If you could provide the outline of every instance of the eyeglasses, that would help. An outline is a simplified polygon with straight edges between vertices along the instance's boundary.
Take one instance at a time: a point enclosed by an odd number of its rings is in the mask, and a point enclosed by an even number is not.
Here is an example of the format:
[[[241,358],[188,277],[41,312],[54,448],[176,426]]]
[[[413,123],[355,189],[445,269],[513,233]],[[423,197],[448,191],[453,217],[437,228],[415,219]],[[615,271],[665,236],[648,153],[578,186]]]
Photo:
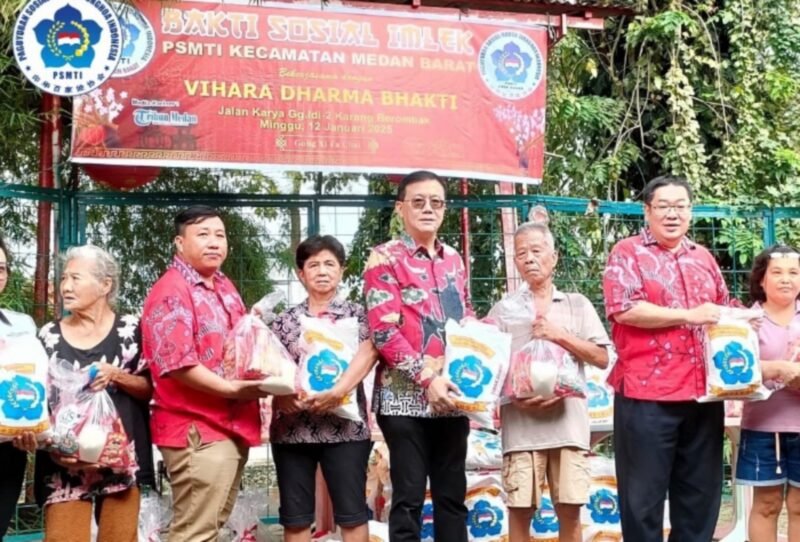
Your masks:
[[[679,215],[685,215],[691,212],[692,206],[691,204],[681,203],[679,204],[664,204],[650,205],[654,212],[660,215],[667,215],[672,209]]]
[[[794,252],[773,252],[769,255],[771,259],[790,258],[795,259],[800,259],[800,253]]]
[[[409,202],[413,209],[420,210],[424,209],[427,202],[429,202],[432,209],[434,210],[438,210],[442,209],[445,205],[445,200],[441,198],[435,197],[427,197],[419,196],[413,198],[409,200],[402,200],[405,202]]]

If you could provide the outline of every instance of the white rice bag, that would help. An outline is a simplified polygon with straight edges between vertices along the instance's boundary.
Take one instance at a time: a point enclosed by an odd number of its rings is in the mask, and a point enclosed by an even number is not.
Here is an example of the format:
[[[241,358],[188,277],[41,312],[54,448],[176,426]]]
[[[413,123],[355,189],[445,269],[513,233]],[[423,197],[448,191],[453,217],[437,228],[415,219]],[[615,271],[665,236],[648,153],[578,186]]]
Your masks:
[[[590,420],[590,425],[593,430],[601,429],[606,430],[613,426],[613,388],[606,382],[608,371],[596,367],[589,364],[585,364],[585,369],[588,409]]]
[[[503,388],[510,357],[511,335],[500,331],[496,326],[471,320],[462,325],[449,319],[445,325],[446,341],[444,373],[458,388],[461,395],[454,398],[456,407],[481,426],[490,428],[494,426],[494,413]]]
[[[376,521],[368,521],[369,542],[390,542],[389,533],[389,524]]]
[[[584,535],[584,541],[621,540],[621,534],[620,511],[614,460],[603,456],[590,456],[589,461],[589,467],[591,476],[589,502],[581,508],[581,519]]]
[[[0,442],[9,441],[24,432],[34,432],[40,440],[49,435],[50,424],[49,419],[47,389],[48,359],[45,350],[34,334],[0,339]]]
[[[505,495],[499,477],[491,475],[484,476],[471,474],[467,478],[467,490],[465,502],[467,509],[467,530],[468,540],[486,542],[492,541],[507,540],[509,527],[507,509],[505,503]]]
[[[267,511],[267,491],[265,488],[249,489],[239,492],[229,519],[226,526],[230,533],[230,542],[257,542],[257,532],[260,518],[266,515]]]
[[[301,329],[299,346],[303,354],[300,362],[298,383],[300,390],[308,395],[312,395],[332,389],[348,368],[358,350],[359,342],[359,324],[357,318],[345,318],[334,321],[326,319],[308,317],[301,315],[300,320]],[[330,412],[343,418],[358,422],[362,422],[357,401],[357,388],[343,398],[342,405],[335,408]]]
[[[535,510],[531,523],[530,536],[531,540],[538,542],[559,542],[559,523],[549,490],[545,485],[542,495],[540,507]]]
[[[740,309],[723,307],[721,311],[720,321],[716,324],[706,326],[705,355],[706,383],[706,394],[697,400],[701,402],[719,401],[728,399],[749,400],[762,400],[768,398],[771,392],[764,386],[760,364],[760,358],[758,336],[749,323],[750,320],[763,317],[763,311],[758,309]]]
[[[468,436],[468,444],[466,462],[466,470],[500,470],[502,467],[502,448],[500,435],[492,431],[480,429],[472,429]]]

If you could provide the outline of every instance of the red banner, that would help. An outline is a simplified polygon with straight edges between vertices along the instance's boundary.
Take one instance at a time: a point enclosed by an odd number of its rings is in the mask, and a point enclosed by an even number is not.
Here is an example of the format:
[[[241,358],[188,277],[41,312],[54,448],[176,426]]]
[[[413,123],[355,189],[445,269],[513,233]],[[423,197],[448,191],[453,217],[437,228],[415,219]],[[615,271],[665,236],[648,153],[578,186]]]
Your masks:
[[[74,100],[72,155],[74,162],[183,167],[271,168],[294,170],[400,173],[428,168],[444,175],[503,181],[540,182],[543,167],[546,85],[547,31],[542,28],[392,11],[334,10],[288,4],[256,5],[191,1],[165,3],[149,0],[121,12],[124,39],[123,56],[113,78],[91,93]]]

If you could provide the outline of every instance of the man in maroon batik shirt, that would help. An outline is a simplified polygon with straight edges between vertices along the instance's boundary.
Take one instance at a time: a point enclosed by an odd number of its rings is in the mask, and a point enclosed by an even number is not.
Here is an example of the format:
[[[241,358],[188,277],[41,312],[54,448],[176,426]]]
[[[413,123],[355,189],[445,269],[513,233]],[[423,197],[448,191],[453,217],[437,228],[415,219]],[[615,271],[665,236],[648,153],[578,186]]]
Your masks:
[[[606,310],[619,358],[608,379],[615,389],[614,440],[623,539],[639,542],[663,542],[664,500],[669,493],[671,529],[670,542],[711,542],[722,496],[723,403],[696,403],[705,392],[704,347],[704,325],[719,321],[721,305],[729,303],[728,291],[719,268],[710,252],[686,237],[692,216],[692,191],[686,179],[662,176],[649,182],[642,191],[647,227],[635,236],[619,241],[610,253],[603,280]]]
[[[152,288],[145,302],[142,319],[143,356],[150,365],[154,388],[151,423],[153,443],[160,447],[170,478],[174,515],[170,527],[169,542],[214,541],[231,512],[250,447],[261,443],[258,397],[265,395],[258,390],[259,382],[229,381],[222,377],[223,343],[227,334],[245,313],[245,307],[235,287],[220,270],[228,251],[225,228],[218,211],[207,206],[194,206],[175,216],[176,256],[168,269]]]
[[[364,278],[368,321],[374,343],[380,354],[374,405],[378,421],[390,451],[393,494],[389,521],[391,542],[420,541],[421,516],[428,477],[432,496],[435,539],[439,542],[466,542],[465,465],[469,427],[467,419],[455,409],[450,394],[456,388],[441,372],[444,360],[444,327],[447,319],[458,321],[472,314],[468,296],[464,264],[459,254],[452,248],[440,242],[437,236],[445,211],[445,185],[436,173],[419,170],[404,177],[398,188],[395,210],[403,218],[404,230],[400,237],[374,248],[367,263]]]

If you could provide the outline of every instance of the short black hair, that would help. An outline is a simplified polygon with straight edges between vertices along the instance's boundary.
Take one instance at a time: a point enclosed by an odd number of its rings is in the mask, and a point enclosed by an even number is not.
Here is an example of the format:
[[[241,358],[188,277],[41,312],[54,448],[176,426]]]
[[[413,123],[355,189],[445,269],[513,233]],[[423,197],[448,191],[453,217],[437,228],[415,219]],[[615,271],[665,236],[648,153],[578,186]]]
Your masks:
[[[217,217],[222,218],[220,211],[212,207],[204,205],[194,205],[181,211],[175,216],[174,220],[175,236],[183,235],[186,226],[199,223],[209,218]]]
[[[762,303],[766,301],[766,294],[762,288],[761,283],[767,271],[772,254],[779,253],[785,254],[798,253],[797,249],[793,247],[785,245],[774,245],[760,252],[754,260],[750,274],[749,285],[749,293],[751,301],[755,301]]]
[[[442,187],[445,193],[447,189],[444,180],[434,172],[423,170],[419,170],[408,174],[399,183],[397,191],[396,200],[400,201],[404,200],[407,187],[415,183],[432,180],[438,182]]]
[[[295,262],[298,269],[302,270],[307,260],[312,257],[325,250],[329,251],[334,255],[341,266],[344,266],[346,258],[345,250],[343,246],[334,236],[328,235],[321,236],[315,235],[306,239],[297,246],[295,257]]]
[[[675,176],[666,175],[654,178],[647,183],[640,194],[640,197],[645,205],[650,205],[653,199],[656,190],[665,186],[671,186],[671,185],[683,187],[687,192],[690,202],[692,201],[693,193],[691,186],[686,178]]]
[[[7,246],[4,241],[2,237],[0,237],[0,251],[2,251],[5,256],[6,260],[6,265],[9,270],[11,266],[12,257],[10,253],[7,248]]]

